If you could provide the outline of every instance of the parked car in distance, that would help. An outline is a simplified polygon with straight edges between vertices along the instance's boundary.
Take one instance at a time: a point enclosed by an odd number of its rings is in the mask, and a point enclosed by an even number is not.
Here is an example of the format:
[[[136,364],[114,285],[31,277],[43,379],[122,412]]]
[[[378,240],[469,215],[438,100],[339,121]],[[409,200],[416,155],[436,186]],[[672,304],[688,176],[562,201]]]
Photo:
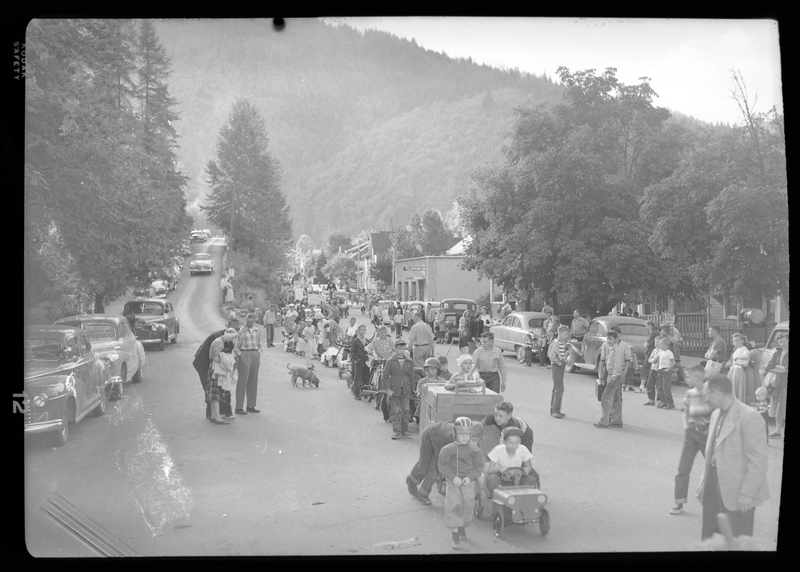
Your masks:
[[[176,344],[179,331],[179,322],[170,302],[166,299],[148,298],[130,301],[126,303],[123,309],[123,314],[134,326],[134,331],[137,339],[145,346],[155,344],[159,351],[163,351],[167,341]]]
[[[101,358],[107,358],[111,369],[111,376],[120,378],[121,382],[129,382],[138,383],[142,381],[142,369],[146,361],[146,357],[143,345],[136,338],[129,321],[123,317],[106,314],[85,314],[62,318],[56,321],[53,325],[71,326],[82,329],[86,334],[91,342],[92,348]]]
[[[191,243],[201,243],[206,241],[206,236],[204,232],[200,230],[193,230],[191,233]]]
[[[382,300],[378,302],[381,313],[382,324],[385,325],[393,326],[393,322],[388,312],[389,306],[396,306],[396,300]]]
[[[773,329],[764,348],[761,348],[760,371],[762,378],[765,373],[766,367],[773,355],[775,351],[779,348],[777,340],[779,335],[785,334],[789,334],[789,321],[785,321],[777,324]]]
[[[160,298],[165,298],[169,290],[169,287],[166,280],[156,280],[151,283],[153,290],[153,297]]]
[[[79,422],[90,413],[100,416],[105,414],[112,383],[109,364],[94,352],[87,332],[74,326],[60,325],[27,326],[24,330],[24,389],[23,396],[24,418],[24,432],[26,436],[45,433],[49,433],[51,446],[61,446],[67,443],[70,424]]]
[[[649,333],[645,321],[637,318],[610,315],[606,316],[598,316],[591,320],[589,328],[582,343],[572,338],[568,343],[568,352],[565,371],[571,373],[579,369],[597,372],[600,360],[600,350],[603,344],[607,339],[607,333],[611,327],[618,326],[621,331],[621,339],[630,345],[636,358],[634,365],[634,374],[638,374],[645,359],[645,348]]]
[[[543,326],[546,315],[540,312],[513,312],[504,318],[500,324],[490,326],[489,331],[494,334],[494,345],[503,351],[510,351],[515,353],[519,361],[523,361],[525,357],[525,350],[526,344],[530,344],[534,355],[538,358],[539,348],[539,341],[545,334]]]
[[[194,275],[198,273],[204,273],[213,274],[213,260],[211,254],[207,253],[196,253],[190,263],[190,275]]]
[[[155,289],[152,284],[142,285],[134,287],[133,292],[134,297],[141,297],[152,298],[156,296]]]
[[[213,236],[210,230],[208,229],[204,229],[203,232],[206,238],[209,239]]]
[[[402,327],[405,329],[409,329],[413,324],[413,313],[420,311],[424,315],[425,302],[419,301],[408,301],[401,303],[401,306],[403,314],[403,318]]]
[[[181,254],[183,257],[187,257],[191,255],[192,251],[191,247],[188,243],[182,245],[180,251],[181,249]]]
[[[445,319],[444,323],[446,335],[446,343],[450,343],[454,337],[458,338],[458,327],[459,321],[465,310],[473,312],[478,308],[475,300],[455,298],[446,298],[441,301],[441,305]]]

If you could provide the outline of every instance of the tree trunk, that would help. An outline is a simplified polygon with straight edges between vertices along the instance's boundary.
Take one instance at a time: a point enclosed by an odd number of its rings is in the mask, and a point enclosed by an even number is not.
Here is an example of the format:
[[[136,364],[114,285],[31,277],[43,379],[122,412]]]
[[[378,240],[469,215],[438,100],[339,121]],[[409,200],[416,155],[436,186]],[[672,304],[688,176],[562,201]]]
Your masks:
[[[105,296],[105,292],[95,292],[94,312],[100,314],[105,313],[104,300]]]
[[[559,309],[558,296],[556,292],[552,292],[551,297],[552,295],[552,299],[553,315],[558,317],[559,313]]]
[[[532,289],[528,289],[527,292],[525,302],[525,311],[531,311],[531,309]]]

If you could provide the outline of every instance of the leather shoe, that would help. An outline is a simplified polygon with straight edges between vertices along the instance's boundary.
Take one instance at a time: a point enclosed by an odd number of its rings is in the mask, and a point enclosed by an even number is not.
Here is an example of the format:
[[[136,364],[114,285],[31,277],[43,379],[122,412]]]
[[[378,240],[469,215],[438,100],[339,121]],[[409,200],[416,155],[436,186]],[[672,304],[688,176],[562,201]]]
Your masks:
[[[235,414],[238,415],[247,415],[248,413],[243,410],[239,409],[237,409],[236,411],[235,409]]]
[[[654,406],[655,404],[655,403],[651,401],[648,401],[642,404],[645,406]]]
[[[599,428],[608,428],[608,426],[601,423],[596,423],[595,422],[594,427]]]
[[[253,407],[248,407],[246,411],[249,413],[260,413],[260,410]]]
[[[418,498],[422,505],[429,506],[432,504],[431,501],[428,496],[420,494],[419,493]]]
[[[231,424],[227,421],[211,419],[214,424],[227,425]]]
[[[558,412],[556,413],[551,413],[551,415],[552,417],[560,419],[565,417],[565,414]]]
[[[610,424],[609,427],[616,428],[621,428],[624,426],[620,423],[618,424]]]

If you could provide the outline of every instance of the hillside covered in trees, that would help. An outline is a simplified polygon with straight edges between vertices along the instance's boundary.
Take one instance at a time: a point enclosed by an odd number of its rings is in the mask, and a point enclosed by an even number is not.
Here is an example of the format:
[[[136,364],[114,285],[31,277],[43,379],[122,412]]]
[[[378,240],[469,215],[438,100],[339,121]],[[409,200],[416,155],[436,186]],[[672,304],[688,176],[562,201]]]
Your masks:
[[[204,165],[213,154],[216,135],[236,99],[248,98],[265,120],[271,154],[282,163],[282,183],[297,234],[307,234],[318,243],[336,229],[352,235],[365,228],[381,229],[406,222],[415,213],[437,208],[444,213],[469,186],[474,167],[502,160],[501,148],[513,123],[513,107],[561,100],[562,87],[546,78],[491,68],[423,49],[414,43],[383,32],[368,31],[363,34],[346,26],[335,27],[316,20],[289,20],[284,31],[275,32],[269,20],[172,20],[156,22],[159,36],[172,60],[171,89],[182,117],[178,124],[181,166],[189,178],[186,195],[190,214],[197,216],[209,189]]]

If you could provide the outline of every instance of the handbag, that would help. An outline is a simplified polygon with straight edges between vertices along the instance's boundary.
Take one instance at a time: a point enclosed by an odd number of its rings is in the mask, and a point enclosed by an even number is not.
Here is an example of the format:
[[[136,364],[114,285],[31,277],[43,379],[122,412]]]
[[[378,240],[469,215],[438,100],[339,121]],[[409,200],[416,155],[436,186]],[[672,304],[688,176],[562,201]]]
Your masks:
[[[764,377],[763,386],[767,389],[770,396],[777,396],[779,392],[778,383],[778,375],[773,372],[767,372]]]
[[[607,384],[607,382],[598,378],[596,381],[596,396],[598,401],[601,401],[604,392]]]

